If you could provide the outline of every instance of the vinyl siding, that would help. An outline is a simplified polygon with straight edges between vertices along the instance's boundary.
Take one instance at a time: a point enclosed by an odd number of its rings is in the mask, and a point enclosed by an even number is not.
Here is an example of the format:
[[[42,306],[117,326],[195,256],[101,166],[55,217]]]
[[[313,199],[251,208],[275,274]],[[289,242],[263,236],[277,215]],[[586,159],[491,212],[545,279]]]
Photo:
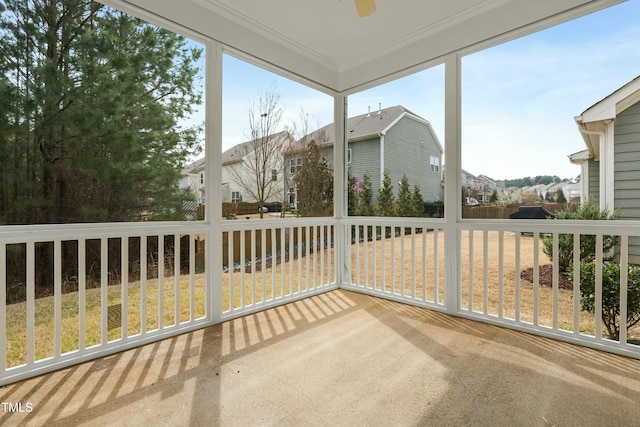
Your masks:
[[[389,170],[391,180],[396,198],[400,180],[406,174],[412,189],[414,184],[418,185],[425,201],[443,201],[444,191],[442,185],[442,153],[434,137],[427,126],[409,117],[405,116],[387,131],[384,142],[384,168]],[[436,173],[430,171],[430,155],[439,158],[440,170]]]
[[[377,204],[377,196],[381,181],[380,168],[380,138],[373,138],[367,140],[352,142],[348,143],[348,147],[351,151],[351,163],[348,165],[351,169],[352,175],[358,180],[362,180],[365,174],[368,173],[371,179],[373,194],[373,204]],[[333,147],[328,147],[323,150],[323,154],[327,160],[329,167],[333,170]]]
[[[599,175],[599,162],[592,159],[588,160],[589,164],[588,169],[589,170],[588,177],[588,195],[597,206],[599,203],[599,182],[600,184]]]
[[[614,188],[615,206],[619,211],[621,219],[640,220],[640,102],[636,104],[617,115],[614,126]],[[629,238],[629,256],[632,263],[640,264],[640,238]]]

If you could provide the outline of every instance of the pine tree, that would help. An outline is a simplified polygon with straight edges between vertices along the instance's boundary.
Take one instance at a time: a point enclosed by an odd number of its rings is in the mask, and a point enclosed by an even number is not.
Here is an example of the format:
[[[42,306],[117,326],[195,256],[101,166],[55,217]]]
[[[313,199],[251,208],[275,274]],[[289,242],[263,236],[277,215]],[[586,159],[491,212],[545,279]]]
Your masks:
[[[397,205],[396,214],[400,217],[414,217],[414,208],[413,204],[412,195],[409,182],[407,177],[404,174],[399,185]]]
[[[558,189],[557,192],[556,197],[557,195],[556,202],[559,203],[567,203],[567,200],[562,189]]]
[[[373,197],[373,193],[371,179],[368,173],[365,173],[363,177],[362,186],[362,190],[360,194],[360,202],[357,211],[357,215],[362,216],[374,216],[374,210],[372,204]]]
[[[413,214],[412,216],[416,217],[420,217],[424,216],[425,210],[425,204],[424,199],[417,184],[415,183],[412,196]]]
[[[156,27],[96,2],[77,0],[6,0],[3,4],[7,12],[0,14],[0,66],[4,80],[0,86],[12,93],[13,100],[8,115],[12,120],[1,129],[4,154],[11,165],[0,170],[0,186],[3,196],[0,221],[6,223],[48,223],[134,220],[165,216],[179,210],[182,193],[177,186],[182,166],[197,144],[200,127],[182,129],[179,124],[202,101],[195,64],[202,50],[189,47],[183,37]]]
[[[497,191],[498,190],[494,189],[490,198],[490,203],[493,204],[497,203],[498,201],[498,196]]]
[[[379,190],[378,195],[378,208],[380,216],[390,217],[395,216],[394,197],[393,192],[393,188],[389,174],[388,170],[385,170],[383,180],[382,186]]]

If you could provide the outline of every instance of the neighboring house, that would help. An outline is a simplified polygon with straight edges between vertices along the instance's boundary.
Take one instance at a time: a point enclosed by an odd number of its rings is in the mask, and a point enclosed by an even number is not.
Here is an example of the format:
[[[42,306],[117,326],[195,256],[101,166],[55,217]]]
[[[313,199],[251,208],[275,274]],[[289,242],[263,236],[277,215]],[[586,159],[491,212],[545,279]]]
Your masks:
[[[223,152],[221,157],[222,165],[222,202],[258,202],[254,196],[257,192],[255,174],[256,169],[266,172],[266,184],[268,188],[265,194],[265,203],[274,202],[282,202],[282,195],[284,191],[283,156],[282,151],[288,149],[292,137],[286,132],[280,132],[264,138],[264,142],[258,144],[256,140],[241,143]],[[205,161],[202,157],[186,167],[180,185],[184,188],[192,188],[197,195],[201,204],[205,203]],[[261,149],[260,144],[265,144],[264,149],[271,153],[267,157],[257,168],[248,166],[248,164],[255,164],[257,150]]]
[[[476,200],[480,203],[489,203],[494,191],[495,191],[499,194],[504,192],[505,188],[504,185],[504,181],[497,181],[483,174],[476,176],[464,170],[461,169],[462,185],[466,190],[468,194],[472,197],[471,201]],[[465,204],[470,204],[468,200]]]
[[[187,165],[182,172],[182,177],[179,183],[179,188],[190,189],[196,196],[200,204],[204,204],[205,190],[205,158],[203,157]]]
[[[348,137],[347,162],[353,176],[357,181],[361,181],[366,172],[370,175],[373,192],[373,204],[377,204],[378,191],[381,187],[385,169],[389,173],[396,198],[400,181],[405,173],[412,188],[417,183],[425,201],[443,201],[442,164],[443,149],[429,122],[401,106],[394,106],[347,119],[346,130]],[[297,171],[302,164],[303,145],[308,141],[314,140],[321,149],[330,169],[333,169],[334,156],[333,151],[335,129],[332,123],[304,137],[298,142],[299,150],[290,152],[286,159],[286,201],[297,206],[298,197],[294,178]]]
[[[618,210],[621,219],[640,220],[640,76],[633,80],[587,109],[580,116],[574,117],[587,149],[570,155],[570,161],[581,166],[581,201],[591,198],[603,209]],[[629,262],[640,263],[640,238],[629,238]]]

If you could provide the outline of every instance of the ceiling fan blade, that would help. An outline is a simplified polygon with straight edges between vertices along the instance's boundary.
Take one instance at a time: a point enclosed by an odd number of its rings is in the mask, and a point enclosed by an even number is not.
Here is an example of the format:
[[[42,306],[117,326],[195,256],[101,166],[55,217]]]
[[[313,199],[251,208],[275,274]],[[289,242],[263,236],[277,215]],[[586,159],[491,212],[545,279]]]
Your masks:
[[[376,7],[375,0],[355,0],[355,4],[357,9],[358,15],[361,17],[365,17],[369,16],[376,11]]]

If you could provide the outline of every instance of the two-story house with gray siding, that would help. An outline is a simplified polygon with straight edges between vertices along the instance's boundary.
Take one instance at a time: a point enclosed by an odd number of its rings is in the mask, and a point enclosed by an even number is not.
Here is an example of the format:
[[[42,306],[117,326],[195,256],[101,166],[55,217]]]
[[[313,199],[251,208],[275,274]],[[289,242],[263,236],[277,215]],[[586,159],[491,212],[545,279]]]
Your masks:
[[[574,117],[586,145],[587,149],[571,155],[570,162],[581,165],[581,201],[590,198],[603,209],[618,209],[621,219],[640,220],[640,76],[630,82],[587,109],[580,116]],[[630,262],[640,265],[640,239],[629,239],[629,254]]]
[[[412,188],[417,183],[425,201],[443,201],[442,165],[443,148],[429,122],[401,106],[395,106],[349,118],[346,125],[348,140],[347,161],[352,174],[356,180],[362,180],[367,172],[371,179],[374,199],[372,203],[377,204],[377,197],[384,175],[384,171],[388,170],[396,198],[400,181],[405,174]],[[304,137],[300,141],[315,141],[320,148],[330,168],[333,169],[334,124],[330,124]],[[292,177],[301,162],[300,154],[290,153],[286,160],[287,200],[294,205],[297,200],[295,181]],[[299,142],[300,147],[306,143]]]

